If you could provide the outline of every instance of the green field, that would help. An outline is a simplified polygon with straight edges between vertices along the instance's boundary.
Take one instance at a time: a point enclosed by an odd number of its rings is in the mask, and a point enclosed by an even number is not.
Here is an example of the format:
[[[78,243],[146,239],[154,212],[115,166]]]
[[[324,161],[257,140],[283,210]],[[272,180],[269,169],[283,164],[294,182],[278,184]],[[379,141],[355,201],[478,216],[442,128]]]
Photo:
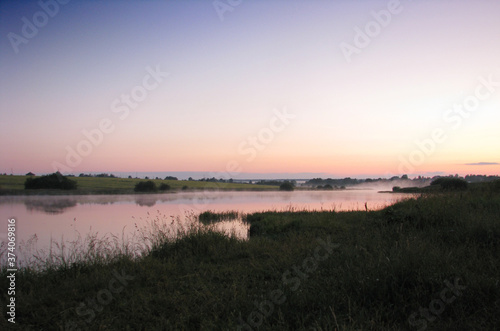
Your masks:
[[[5,317],[0,320],[1,330],[311,330],[500,330],[500,182],[476,185],[465,191],[427,195],[401,202],[378,211],[332,212],[267,212],[243,215],[250,226],[250,240],[240,240],[227,237],[208,228],[186,229],[184,238],[169,239],[163,234],[171,219],[163,219],[164,225],[154,224],[142,237],[151,247],[140,257],[133,257],[134,246],[119,246],[111,240],[99,240],[91,236],[84,242],[71,262],[59,259],[59,265],[49,261],[44,271],[22,269],[16,273],[16,325],[7,324]],[[209,223],[230,215],[229,211],[220,215],[206,213],[203,218]],[[0,285],[3,290],[9,286],[5,267],[0,272]],[[6,306],[6,295],[4,291],[0,304]]]
[[[94,177],[67,177],[76,181],[78,186],[77,190],[25,190],[24,186],[27,176],[20,176],[0,175],[0,195],[15,194],[134,194],[133,188],[138,182],[145,181],[145,179],[112,178]],[[176,191],[184,189],[191,190],[278,190],[277,186],[234,183],[204,182],[198,181],[172,180],[158,180],[152,179],[158,186],[163,183],[167,184],[171,187],[171,191]]]

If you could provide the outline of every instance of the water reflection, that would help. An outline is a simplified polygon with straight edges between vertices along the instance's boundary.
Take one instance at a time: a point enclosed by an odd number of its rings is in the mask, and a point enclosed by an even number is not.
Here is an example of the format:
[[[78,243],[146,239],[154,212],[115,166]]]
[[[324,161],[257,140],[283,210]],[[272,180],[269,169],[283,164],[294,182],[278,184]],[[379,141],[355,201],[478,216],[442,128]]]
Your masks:
[[[145,195],[143,196],[138,197],[135,199],[135,203],[140,206],[144,206],[151,207],[155,205],[157,200],[155,197]]]
[[[60,214],[64,212],[70,208],[75,207],[77,204],[76,200],[72,200],[64,198],[64,199],[51,200],[47,201],[42,200],[38,199],[27,199],[24,203],[27,210],[31,212],[38,211],[45,212],[45,213],[54,215],[56,214]]]

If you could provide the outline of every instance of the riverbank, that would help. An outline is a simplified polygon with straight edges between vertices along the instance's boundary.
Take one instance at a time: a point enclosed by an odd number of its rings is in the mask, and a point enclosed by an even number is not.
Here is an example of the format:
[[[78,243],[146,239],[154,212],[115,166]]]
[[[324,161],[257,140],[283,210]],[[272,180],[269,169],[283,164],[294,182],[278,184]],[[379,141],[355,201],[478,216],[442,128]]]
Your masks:
[[[500,189],[494,185],[483,185],[464,191],[422,196],[397,203],[379,211],[334,212],[269,212],[250,214],[243,217],[250,225],[250,240],[239,240],[205,229],[187,229],[183,239],[168,239],[158,224],[147,237],[154,243],[142,257],[132,257],[132,248],[111,249],[112,243],[96,245],[96,241],[90,241],[79,262],[60,266],[49,265],[45,271],[21,270],[16,273],[16,326],[1,319],[0,329],[61,329],[68,330],[127,329],[308,330],[437,330],[497,330],[500,326],[500,221]],[[0,284],[3,289],[8,288],[7,270],[0,271]]]
[[[133,190],[136,184],[147,179],[127,178],[93,177],[67,177],[77,182],[77,189],[73,190],[33,189],[24,189],[24,183],[29,176],[20,176],[0,175],[0,195],[63,195],[116,194],[138,194]],[[165,193],[183,191],[216,190],[227,191],[263,191],[278,190],[279,186],[235,183],[176,180],[171,180],[151,179],[158,187],[162,184],[168,184],[170,189],[163,192],[149,192],[152,193]],[[148,193],[139,193],[142,194],[150,194]]]

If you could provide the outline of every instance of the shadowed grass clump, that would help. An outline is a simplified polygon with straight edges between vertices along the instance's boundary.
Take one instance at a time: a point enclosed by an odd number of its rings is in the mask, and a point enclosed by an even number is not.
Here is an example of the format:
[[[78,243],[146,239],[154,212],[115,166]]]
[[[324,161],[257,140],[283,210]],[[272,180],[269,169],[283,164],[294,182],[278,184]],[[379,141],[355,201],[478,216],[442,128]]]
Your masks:
[[[500,193],[495,183],[481,186],[471,186],[467,190],[420,196],[377,211],[333,212],[298,211],[268,212],[243,215],[252,228],[250,240],[231,238],[193,221],[187,226],[176,223],[160,215],[141,231],[142,254],[133,254],[133,248],[85,257],[74,262],[41,270],[25,268],[17,272],[16,305],[16,325],[7,325],[5,320],[0,320],[0,329],[100,329],[133,330],[137,329],[256,330],[417,330],[498,330],[500,325]],[[0,271],[0,287],[7,288],[6,268]],[[96,252],[107,252],[105,246],[94,245]],[[111,291],[110,284],[121,289],[118,293]],[[110,290],[111,297],[104,296]]]
[[[236,211],[218,212],[209,211],[205,211],[199,215],[199,221],[203,223],[204,224],[209,224],[224,221],[234,220],[240,217],[241,217],[240,213]]]

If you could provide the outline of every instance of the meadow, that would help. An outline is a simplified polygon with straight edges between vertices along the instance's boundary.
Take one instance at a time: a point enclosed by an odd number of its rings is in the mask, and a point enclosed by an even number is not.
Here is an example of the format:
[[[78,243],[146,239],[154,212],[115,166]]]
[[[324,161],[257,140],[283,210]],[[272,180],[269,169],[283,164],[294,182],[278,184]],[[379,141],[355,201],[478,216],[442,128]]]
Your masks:
[[[185,330],[499,330],[500,324],[500,182],[470,185],[465,191],[428,194],[402,201],[378,211],[303,211],[265,212],[242,215],[250,225],[250,240],[239,240],[214,231],[210,226],[195,226],[184,229],[179,237],[170,237],[168,229],[169,220],[157,216],[143,232],[143,252],[138,254],[134,245],[118,245],[111,240],[88,239],[71,260],[55,259],[44,264],[43,269],[27,268],[16,272],[16,325],[10,325],[2,318],[0,329],[25,330]],[[225,219],[229,212],[220,215],[208,212],[202,217],[207,224]],[[0,271],[0,283],[2,290],[8,287],[7,270]],[[2,292],[1,306],[6,307],[5,296]]]
[[[24,184],[28,176],[20,176],[0,175],[0,195],[4,195],[57,194],[61,195],[70,194],[134,194],[134,188],[136,184],[142,181],[147,181],[144,179],[130,178],[81,177],[67,177],[77,182],[77,190],[49,190],[45,189],[39,190],[24,190]],[[276,190],[279,186],[265,185],[260,185],[237,183],[211,182],[176,180],[151,179],[158,187],[162,184],[166,184],[170,186],[170,191],[189,190]]]

